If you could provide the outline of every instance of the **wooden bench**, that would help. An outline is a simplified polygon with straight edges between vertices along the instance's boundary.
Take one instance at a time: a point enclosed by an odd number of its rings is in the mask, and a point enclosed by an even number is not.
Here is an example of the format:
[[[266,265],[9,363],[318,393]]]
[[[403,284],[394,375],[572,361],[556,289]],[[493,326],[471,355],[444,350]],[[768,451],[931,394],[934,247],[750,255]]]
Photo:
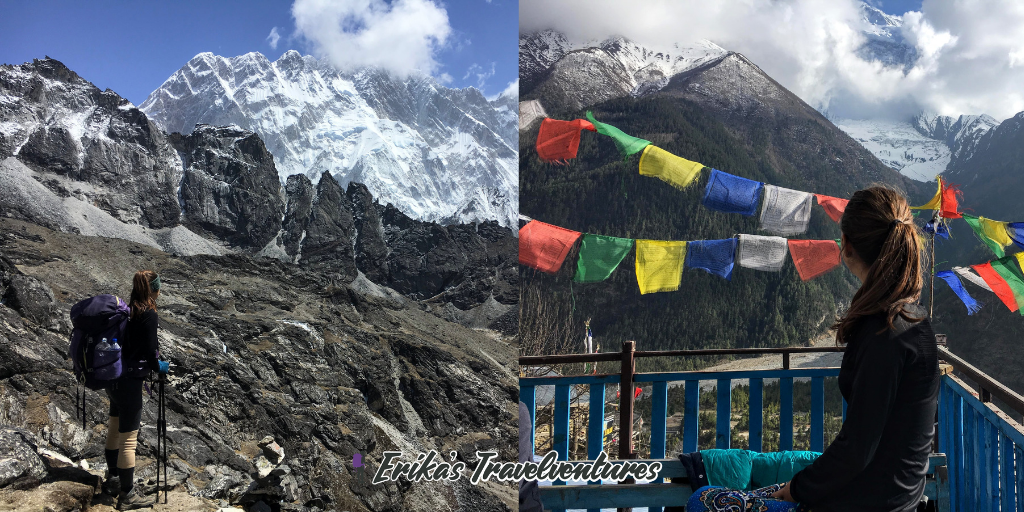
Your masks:
[[[540,487],[541,500],[546,510],[585,509],[611,509],[627,507],[648,507],[653,512],[667,506],[684,506],[692,493],[689,483],[667,483],[588,485],[553,485]],[[948,481],[946,477],[946,456],[942,454],[931,454],[929,462],[925,493],[929,499],[937,502],[940,511],[948,511]],[[677,459],[646,459],[635,462],[661,462],[662,466],[660,477],[664,479],[686,477],[682,463]],[[579,464],[589,461],[571,461]]]

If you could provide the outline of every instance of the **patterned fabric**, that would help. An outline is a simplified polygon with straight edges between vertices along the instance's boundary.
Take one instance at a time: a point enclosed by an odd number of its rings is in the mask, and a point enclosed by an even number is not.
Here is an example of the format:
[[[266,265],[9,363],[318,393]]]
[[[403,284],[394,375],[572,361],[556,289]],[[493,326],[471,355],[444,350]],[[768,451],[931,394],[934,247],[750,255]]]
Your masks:
[[[713,169],[708,181],[703,199],[704,206],[708,208],[729,213],[738,213],[749,216],[755,214],[761,197],[762,183],[733,175]]]
[[[788,252],[787,240],[782,237],[740,234],[737,251],[737,262],[740,266],[757,270],[777,272],[781,270],[786,260]]]
[[[947,282],[951,289],[961,300],[967,308],[969,316],[980,310],[982,305],[968,293],[955,273],[951,270],[947,270],[936,273],[935,276]]]
[[[628,135],[621,130],[613,126],[597,121],[591,111],[587,111],[587,118],[593,125],[598,133],[611,137],[620,153],[625,157],[627,157],[642,150],[647,146],[651,144],[650,141]]]
[[[545,118],[541,123],[536,142],[536,148],[539,158],[546,162],[562,162],[576,158],[580,141],[581,130],[586,129],[595,132],[595,128],[590,122],[580,119],[565,121]]]
[[[834,240],[788,240],[789,251],[801,279],[805,281],[823,274],[840,265],[840,247]]]
[[[818,203],[824,210],[829,217],[836,222],[840,222],[841,217],[849,201],[850,200],[819,194],[814,194]]]
[[[679,189],[684,189],[693,184],[696,180],[705,165],[682,158],[653,145],[648,145],[643,151],[639,164],[639,174],[647,176],[654,176]]]
[[[686,512],[810,512],[809,509],[798,504],[771,498],[772,494],[782,488],[784,484],[775,484],[766,487],[750,491],[742,491],[729,489],[721,487],[707,486],[700,488],[691,495],[686,506]]]
[[[760,222],[760,229],[781,236],[788,236],[800,234],[806,232],[810,218],[813,195],[808,193],[765,184],[764,189],[764,204],[761,211]]]
[[[686,266],[690,268],[697,268],[731,281],[731,275],[734,265],[737,241],[734,237],[729,239],[692,241],[687,243]]]
[[[633,240],[592,234],[583,234],[577,265],[577,270],[574,280],[578,282],[598,282],[607,279],[633,247]]]
[[[636,273],[639,287],[641,294],[678,290],[680,284],[686,252],[687,241],[680,241],[636,240]]]
[[[560,269],[567,254],[581,233],[556,226],[533,220],[519,230],[519,263],[548,273],[555,273]]]

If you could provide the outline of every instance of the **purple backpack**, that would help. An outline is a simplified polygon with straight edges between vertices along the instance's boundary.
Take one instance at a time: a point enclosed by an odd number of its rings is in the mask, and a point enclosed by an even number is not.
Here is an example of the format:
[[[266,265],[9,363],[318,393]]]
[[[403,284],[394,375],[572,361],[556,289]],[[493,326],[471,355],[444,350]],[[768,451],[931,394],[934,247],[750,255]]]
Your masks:
[[[127,326],[130,315],[130,309],[124,301],[113,295],[99,295],[78,302],[71,308],[70,317],[74,328],[72,334],[69,351],[77,380],[90,389],[96,390],[108,388],[115,380],[128,373],[130,365],[124,360],[122,347],[129,342],[127,338]],[[107,345],[102,344],[103,339],[107,339]]]

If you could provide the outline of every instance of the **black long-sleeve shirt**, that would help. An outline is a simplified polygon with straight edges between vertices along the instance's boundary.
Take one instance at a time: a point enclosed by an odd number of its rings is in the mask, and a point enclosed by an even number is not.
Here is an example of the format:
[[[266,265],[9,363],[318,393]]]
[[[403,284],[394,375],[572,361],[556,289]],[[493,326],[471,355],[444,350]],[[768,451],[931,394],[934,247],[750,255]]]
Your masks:
[[[156,371],[159,369],[158,362],[158,340],[157,336],[158,322],[157,313],[153,310],[147,310],[130,319],[127,326],[128,341],[123,348],[123,360],[134,366],[137,361],[142,368],[133,368],[129,376],[137,378],[145,378],[150,370]]]
[[[939,374],[935,336],[928,320],[910,324],[898,316],[894,321],[894,329],[888,330],[885,317],[881,314],[863,318],[849,338],[839,377],[840,391],[848,403],[847,417],[837,437],[814,463],[795,475],[789,485],[793,498],[817,512],[854,510],[889,511],[914,510],[923,495],[929,454],[933,437],[939,387]],[[907,307],[908,313],[918,317],[925,316],[922,307]]]

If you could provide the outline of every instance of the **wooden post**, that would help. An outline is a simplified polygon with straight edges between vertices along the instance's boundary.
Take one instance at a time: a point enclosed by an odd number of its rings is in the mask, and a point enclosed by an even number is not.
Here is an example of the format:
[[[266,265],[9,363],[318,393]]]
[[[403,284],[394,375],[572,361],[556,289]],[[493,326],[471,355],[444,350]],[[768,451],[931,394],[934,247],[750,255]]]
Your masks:
[[[635,341],[624,341],[622,347],[621,360],[620,395],[620,424],[619,459],[630,459],[633,452],[632,446],[634,397],[633,390],[633,376],[635,369],[635,361],[634,357],[635,347]]]
[[[790,369],[790,353],[788,352],[784,352],[783,355],[783,369],[787,370]]]
[[[929,319],[933,317],[934,295],[935,259],[935,236],[937,232],[939,223],[941,219],[941,209],[940,212],[935,215],[932,220],[934,222],[933,231],[931,235],[930,251],[931,255],[930,262],[931,266],[929,294],[930,294],[929,307]]]
[[[633,432],[633,410],[634,402],[633,375],[635,371],[635,341],[623,341],[621,357],[620,394],[619,447],[619,459],[623,460],[635,458],[632,442]],[[631,512],[632,508],[619,508],[618,512]],[[628,479],[622,483],[634,483],[632,479]]]

